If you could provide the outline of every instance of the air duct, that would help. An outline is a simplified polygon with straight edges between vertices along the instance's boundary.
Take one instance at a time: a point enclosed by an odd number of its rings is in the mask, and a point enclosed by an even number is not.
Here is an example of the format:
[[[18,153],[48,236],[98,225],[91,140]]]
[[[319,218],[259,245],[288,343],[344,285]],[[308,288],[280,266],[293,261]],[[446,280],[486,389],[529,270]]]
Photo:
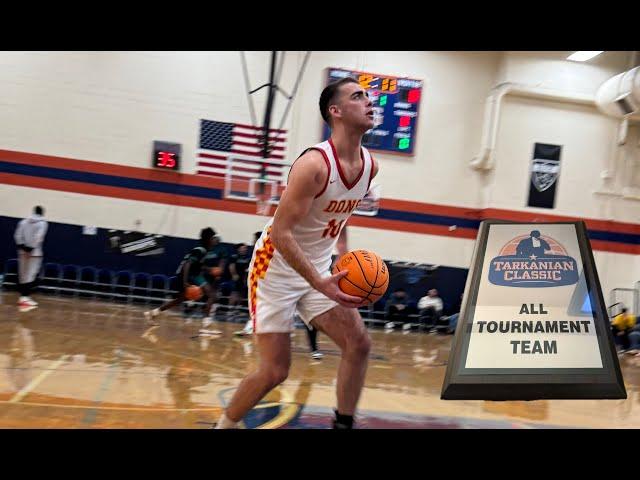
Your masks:
[[[567,103],[587,105],[594,106],[594,99],[592,95],[572,93],[542,88],[509,82],[505,82],[498,85],[491,90],[485,105],[485,113],[481,146],[479,152],[470,162],[470,166],[477,170],[491,170],[494,166],[493,154],[496,146],[498,129],[500,121],[503,96],[510,95]]]
[[[610,116],[617,118],[626,118],[640,116],[640,67],[636,67],[617,75],[604,82],[597,91],[596,96],[596,104],[600,111]]]

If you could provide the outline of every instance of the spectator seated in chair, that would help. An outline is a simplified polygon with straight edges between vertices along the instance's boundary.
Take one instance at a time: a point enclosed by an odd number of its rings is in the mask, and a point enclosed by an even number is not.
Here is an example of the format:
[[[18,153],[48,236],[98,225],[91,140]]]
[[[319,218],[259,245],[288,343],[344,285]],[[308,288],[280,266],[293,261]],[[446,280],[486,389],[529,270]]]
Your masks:
[[[621,346],[623,351],[630,349],[630,341],[629,336],[636,324],[636,317],[628,312],[627,308],[622,308],[620,315],[615,316],[611,323],[612,332],[614,336],[614,340]]]
[[[394,326],[394,320],[403,323],[408,319],[407,314],[408,312],[409,298],[405,290],[401,288],[397,288],[391,295],[387,301],[385,312],[385,319],[387,322],[384,327],[391,330]]]
[[[436,289],[430,289],[427,296],[421,298],[418,304],[418,308],[420,317],[420,323],[423,323],[430,329],[435,327],[443,311],[443,303],[441,298],[439,297]]]

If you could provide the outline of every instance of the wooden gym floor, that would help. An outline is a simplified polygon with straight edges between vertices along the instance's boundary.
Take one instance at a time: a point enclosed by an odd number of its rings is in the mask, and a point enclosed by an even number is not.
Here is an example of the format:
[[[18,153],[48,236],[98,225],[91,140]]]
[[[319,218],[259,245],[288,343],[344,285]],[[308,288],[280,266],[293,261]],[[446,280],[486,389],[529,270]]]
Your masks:
[[[236,337],[232,333],[242,327],[242,323],[216,322],[208,329],[220,330],[220,334],[200,334],[200,320],[186,323],[178,310],[163,318],[160,327],[148,328],[141,317],[144,308],[95,300],[35,295],[41,307],[21,314],[16,308],[17,293],[0,292],[0,428],[211,428],[240,380],[254,365],[256,359],[253,339]],[[358,428],[543,428],[566,427],[640,428],[640,357],[628,355],[620,356],[629,398],[625,400],[549,401],[516,402],[444,401],[439,398],[452,336],[418,333],[386,332],[371,329],[373,346],[365,388],[361,397]],[[246,428],[329,428],[335,401],[335,379],[339,358],[337,349],[324,334],[319,334],[320,348],[326,355],[319,362],[310,358],[305,332],[298,328],[292,341],[293,362],[289,378],[245,418]]]

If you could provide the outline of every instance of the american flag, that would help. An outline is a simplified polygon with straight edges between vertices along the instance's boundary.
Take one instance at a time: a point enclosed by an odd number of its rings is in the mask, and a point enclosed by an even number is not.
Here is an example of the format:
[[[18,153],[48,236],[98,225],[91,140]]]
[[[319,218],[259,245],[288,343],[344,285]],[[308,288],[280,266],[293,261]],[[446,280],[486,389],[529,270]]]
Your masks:
[[[245,161],[233,164],[233,174],[250,178],[259,178],[264,164],[266,168],[266,178],[281,181],[285,172],[284,166],[260,162],[263,157],[263,148],[261,144],[262,128],[249,125],[221,122],[202,119],[200,125],[199,147],[197,151],[197,174],[225,177],[227,170],[227,160],[230,155],[237,154],[255,158],[255,161]],[[285,160],[286,130],[274,129],[269,129],[269,140],[272,144],[269,159],[278,160]]]

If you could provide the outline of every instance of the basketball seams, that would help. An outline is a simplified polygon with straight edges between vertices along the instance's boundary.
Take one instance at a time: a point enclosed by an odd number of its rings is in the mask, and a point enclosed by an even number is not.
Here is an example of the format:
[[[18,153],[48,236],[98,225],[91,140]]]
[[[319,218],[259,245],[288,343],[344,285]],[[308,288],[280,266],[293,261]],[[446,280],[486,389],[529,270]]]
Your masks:
[[[344,277],[340,280],[345,280],[351,284],[356,288],[360,290],[365,293],[367,297],[371,293],[369,292],[368,292],[364,289],[350,280],[346,277]]]
[[[389,280],[388,275],[388,268],[386,268],[387,272],[387,277],[385,281],[380,285],[377,284],[377,279],[382,269],[382,264],[384,264],[384,261],[376,254],[372,252],[371,253],[375,255],[376,259],[376,277],[373,283],[373,285],[367,281],[367,282],[371,287],[372,285],[372,290],[378,288],[382,287]]]
[[[361,263],[358,258],[358,257],[354,252],[353,256],[356,260],[357,261],[361,271],[364,279],[368,286],[375,287],[375,285],[372,286],[367,277],[367,273],[364,268],[363,268]]]
[[[387,271],[387,277],[384,282],[380,285],[374,285],[374,288],[379,288],[389,281],[389,279],[388,268],[386,269]]]
[[[350,268],[349,269],[347,265],[346,269],[350,271],[350,276],[356,276],[360,275],[362,279],[356,278],[350,282],[354,283],[357,279],[356,285],[359,286],[362,290],[366,291],[366,287],[370,285],[366,277],[366,274],[360,266],[360,274],[355,267]],[[346,255],[353,259],[359,264],[357,257],[355,252],[349,252],[339,259],[342,260]],[[354,265],[352,260],[349,264]],[[360,284],[364,285],[365,287],[360,286]]]
[[[389,279],[388,277],[387,280],[381,285],[377,287],[375,287],[373,288],[379,289],[383,288],[384,286],[385,288],[384,289],[385,292],[388,287]],[[385,287],[385,284],[388,285]]]
[[[369,293],[364,289],[350,280],[349,280],[346,276],[339,280],[345,280],[351,284],[355,287],[363,292],[367,293],[367,296],[361,298],[368,298]],[[340,272],[341,271],[337,263],[336,265],[336,272]],[[353,255],[354,257],[356,256],[354,255]]]
[[[376,253],[375,257],[376,261],[376,275],[372,287],[370,283],[371,289],[369,292],[370,295],[374,288],[376,288],[376,283],[380,270],[379,256]]]

